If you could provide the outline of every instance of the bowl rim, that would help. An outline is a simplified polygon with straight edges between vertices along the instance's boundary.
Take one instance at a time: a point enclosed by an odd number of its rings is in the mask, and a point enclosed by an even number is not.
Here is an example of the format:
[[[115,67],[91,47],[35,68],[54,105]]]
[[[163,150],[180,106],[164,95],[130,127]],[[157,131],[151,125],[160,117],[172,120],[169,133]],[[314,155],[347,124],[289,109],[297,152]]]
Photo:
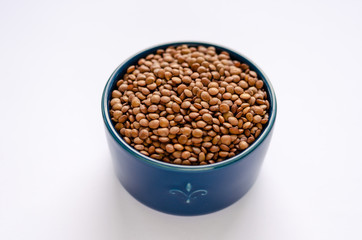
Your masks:
[[[180,41],[178,42],[172,42],[155,45],[138,52],[121,63],[113,72],[109,78],[104,88],[102,96],[101,109],[104,122],[108,131],[116,142],[125,150],[143,162],[159,168],[170,170],[191,172],[198,171],[204,171],[221,168],[242,160],[256,149],[266,138],[270,133],[274,125],[277,113],[277,103],[274,90],[269,79],[263,71],[253,62],[243,54],[241,54],[227,47],[221,46],[221,45],[208,42],[192,41]],[[266,90],[270,100],[270,105],[269,120],[266,128],[264,128],[260,136],[244,151],[232,157],[217,163],[202,165],[180,165],[163,162],[144,155],[126,143],[118,132],[117,132],[112,123],[109,112],[109,99],[115,83],[119,80],[119,74],[127,69],[134,62],[148,54],[158,49],[164,49],[170,46],[177,46],[183,44],[194,46],[202,45],[207,47],[211,46],[215,47],[217,51],[226,51],[232,56],[236,56],[238,60],[248,64],[253,71],[257,72],[258,76],[263,79]]]

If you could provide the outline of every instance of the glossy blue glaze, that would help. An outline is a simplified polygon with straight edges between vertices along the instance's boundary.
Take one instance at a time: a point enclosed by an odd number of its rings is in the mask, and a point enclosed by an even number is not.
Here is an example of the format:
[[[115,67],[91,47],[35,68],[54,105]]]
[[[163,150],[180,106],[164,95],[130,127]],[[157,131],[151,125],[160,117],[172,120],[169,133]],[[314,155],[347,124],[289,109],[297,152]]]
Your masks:
[[[137,54],[120,65],[110,77],[104,90],[102,101],[102,113],[106,128],[106,134],[113,161],[116,174],[120,182],[129,193],[139,201],[152,208],[167,213],[181,215],[198,215],[213,212],[227,207],[242,197],[253,185],[257,177],[270,142],[276,115],[276,98],[271,85],[265,74],[253,63],[243,56],[229,49],[212,44],[197,42],[178,42],[153,47]],[[138,59],[144,57],[160,48],[166,48],[171,45],[181,45],[179,44],[213,46],[219,51],[226,51],[230,53],[231,58],[246,63],[264,80],[270,104],[269,122],[262,133],[252,145],[243,152],[225,161],[209,165],[195,166],[174,165],[152,159],[141,154],[126,143],[120,136],[114,128],[109,116],[109,102],[111,98],[111,93],[117,82],[123,75],[128,67],[136,63]]]

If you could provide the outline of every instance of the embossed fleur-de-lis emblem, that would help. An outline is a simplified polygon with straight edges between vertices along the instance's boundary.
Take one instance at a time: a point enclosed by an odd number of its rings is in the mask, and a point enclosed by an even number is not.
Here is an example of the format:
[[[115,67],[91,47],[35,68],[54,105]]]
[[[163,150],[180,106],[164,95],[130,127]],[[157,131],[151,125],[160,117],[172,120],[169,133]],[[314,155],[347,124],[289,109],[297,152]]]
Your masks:
[[[201,189],[196,190],[192,191],[192,187],[191,183],[187,183],[185,189],[187,191],[185,191],[178,189],[173,189],[169,190],[169,193],[172,194],[181,196],[185,198],[186,203],[190,203],[192,199],[195,199],[201,196],[207,195],[207,190]]]

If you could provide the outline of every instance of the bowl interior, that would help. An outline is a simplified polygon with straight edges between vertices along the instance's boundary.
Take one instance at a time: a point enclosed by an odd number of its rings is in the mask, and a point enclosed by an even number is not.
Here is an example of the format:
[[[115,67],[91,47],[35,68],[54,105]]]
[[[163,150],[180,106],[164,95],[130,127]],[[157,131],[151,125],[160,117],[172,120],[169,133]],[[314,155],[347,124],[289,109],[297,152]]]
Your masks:
[[[102,99],[102,115],[107,129],[115,140],[127,151],[131,153],[136,158],[158,167],[184,171],[201,171],[224,167],[236,161],[242,160],[242,158],[250,153],[257,148],[270,132],[274,124],[277,110],[277,106],[275,94],[272,85],[267,77],[257,65],[244,56],[224,47],[210,43],[198,42],[174,42],[172,43],[164,44],[155,46],[142,51],[129,58],[120,65],[117,68],[110,77],[104,89]],[[172,164],[153,159],[140,153],[131,146],[126,143],[114,127],[110,117],[109,108],[112,92],[116,87],[117,82],[126,72],[128,67],[132,65],[136,65],[139,59],[143,58],[159,49],[164,49],[170,46],[183,45],[181,44],[186,44],[190,46],[197,46],[202,45],[206,47],[214,46],[217,52],[225,51],[229,53],[231,58],[247,64],[249,65],[251,70],[255,71],[264,82],[264,88],[268,94],[267,98],[270,104],[269,115],[269,120],[259,136],[247,149],[231,158],[213,164],[192,166]]]

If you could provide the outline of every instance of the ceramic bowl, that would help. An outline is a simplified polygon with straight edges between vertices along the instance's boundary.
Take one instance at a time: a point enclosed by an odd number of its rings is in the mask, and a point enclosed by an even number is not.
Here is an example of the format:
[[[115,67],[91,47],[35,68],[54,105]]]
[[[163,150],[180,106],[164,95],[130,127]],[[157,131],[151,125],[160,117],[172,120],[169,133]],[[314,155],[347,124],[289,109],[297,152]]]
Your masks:
[[[244,56],[227,48],[213,44],[200,42],[174,42],[149,48],[133,56],[118,66],[109,79],[105,87],[102,98],[102,113],[106,131],[106,135],[116,174],[123,187],[136,199],[149,207],[166,213],[178,215],[197,215],[209,213],[222,209],[234,203],[247,193],[256,180],[272,137],[273,128],[276,117],[277,109],[276,97],[271,84],[269,80],[259,67]],[[137,63],[140,58],[144,57],[160,48],[164,49],[171,45],[175,45],[186,44],[190,46],[214,46],[218,52],[223,51],[229,52],[231,58],[247,64],[264,82],[270,104],[269,119],[260,136],[243,152],[233,157],[218,163],[197,166],[175,165],[156,160],[143,155],[126,143],[114,127],[109,114],[111,94],[116,87],[116,83],[125,73],[128,67]]]

